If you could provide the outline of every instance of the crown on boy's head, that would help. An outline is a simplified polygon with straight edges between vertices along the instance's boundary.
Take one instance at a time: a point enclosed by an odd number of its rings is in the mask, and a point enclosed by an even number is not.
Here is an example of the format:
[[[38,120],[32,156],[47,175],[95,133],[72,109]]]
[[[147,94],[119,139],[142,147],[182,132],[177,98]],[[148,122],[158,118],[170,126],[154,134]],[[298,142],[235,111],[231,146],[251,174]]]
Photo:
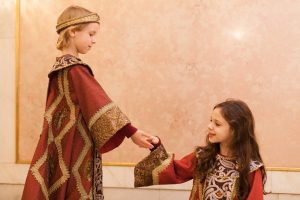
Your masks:
[[[92,22],[99,23],[100,18],[98,14],[96,13],[92,13],[81,17],[74,18],[66,21],[59,24],[57,24],[56,28],[56,32],[59,33],[64,29],[70,26],[85,23],[90,23]]]

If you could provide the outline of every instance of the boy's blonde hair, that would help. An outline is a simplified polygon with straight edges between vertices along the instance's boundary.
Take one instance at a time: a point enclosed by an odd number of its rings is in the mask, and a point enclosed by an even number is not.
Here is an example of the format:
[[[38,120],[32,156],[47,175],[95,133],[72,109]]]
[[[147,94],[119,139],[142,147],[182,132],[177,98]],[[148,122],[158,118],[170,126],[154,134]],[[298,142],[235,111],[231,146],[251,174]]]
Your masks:
[[[57,42],[56,48],[60,50],[61,50],[69,45],[69,39],[70,37],[69,30],[73,30],[78,31],[82,30],[89,22],[95,22],[99,23],[99,17],[97,14],[90,11],[82,7],[78,6],[71,6],[67,8],[66,8],[58,18],[56,28],[59,35]]]

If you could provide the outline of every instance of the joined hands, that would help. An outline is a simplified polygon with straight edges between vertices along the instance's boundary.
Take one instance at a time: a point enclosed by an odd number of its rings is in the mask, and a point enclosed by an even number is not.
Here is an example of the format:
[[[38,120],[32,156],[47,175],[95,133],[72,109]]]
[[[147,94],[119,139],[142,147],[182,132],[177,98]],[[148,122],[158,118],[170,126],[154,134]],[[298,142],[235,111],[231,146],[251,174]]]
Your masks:
[[[137,145],[142,148],[146,148],[151,149],[154,147],[153,144],[157,144],[159,141],[158,137],[153,136],[141,130],[137,130],[137,132],[131,136],[132,141]]]

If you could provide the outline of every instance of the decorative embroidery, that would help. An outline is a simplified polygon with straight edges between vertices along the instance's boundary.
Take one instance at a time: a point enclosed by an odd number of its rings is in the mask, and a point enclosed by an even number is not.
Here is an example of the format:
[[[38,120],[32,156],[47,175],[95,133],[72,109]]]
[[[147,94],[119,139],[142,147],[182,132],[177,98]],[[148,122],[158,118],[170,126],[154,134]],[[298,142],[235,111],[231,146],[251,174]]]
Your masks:
[[[44,116],[47,121],[49,125],[48,136],[48,145],[55,140],[52,132],[52,114],[63,98],[64,94],[63,96],[62,76],[64,74],[60,73],[58,75],[58,83],[59,93],[57,97],[52,104],[53,105],[50,105],[48,110],[46,111]],[[47,147],[44,153],[40,159],[34,164],[32,166],[30,170],[31,170],[33,177],[37,180],[40,185],[45,198],[48,200],[50,195],[47,188],[44,177],[40,174],[39,170],[42,165],[47,161],[48,147]],[[49,182],[48,177],[47,178],[45,177],[48,182]]]
[[[39,170],[42,165],[46,162],[47,158],[48,149],[47,147],[42,157],[32,166],[31,171],[36,180],[38,181],[41,186],[44,195],[46,199],[49,199],[49,196],[65,183],[69,179],[70,175],[68,168],[65,163],[63,157],[63,153],[61,141],[68,132],[75,124],[76,120],[75,113],[75,106],[72,101],[69,90],[69,84],[67,74],[68,76],[68,68],[65,70],[59,71],[58,78],[58,82],[59,94],[47,111],[45,113],[45,118],[49,124],[48,137],[48,145],[50,145],[53,141],[57,149],[58,155],[58,164],[62,174],[60,178],[47,188],[45,181],[45,178],[48,179],[48,177],[44,177],[40,174]],[[52,114],[64,97],[66,98],[67,104],[69,108],[69,112],[70,118],[68,122],[58,134],[55,138],[53,132],[53,118]],[[62,116],[59,113],[58,116]],[[57,122],[57,126],[60,124]]]
[[[172,156],[167,153],[162,144],[153,151],[145,158],[135,166],[134,171],[135,181],[134,186],[136,187],[149,186],[149,185],[158,184],[158,173],[160,173],[162,169],[162,168],[166,167],[169,163],[170,159]],[[153,173],[152,172],[153,170],[157,170]],[[159,167],[159,166],[164,166],[160,168]]]
[[[89,181],[91,182],[93,179],[93,162],[90,158],[85,164],[84,169],[85,178]]]
[[[101,148],[113,135],[123,127],[130,122],[126,115],[122,113],[120,109],[116,106],[109,107],[106,112],[99,116],[99,117],[96,122],[92,125],[91,130],[94,141],[97,148]],[[100,109],[97,113],[101,113]],[[106,106],[105,108],[102,109],[106,109]]]
[[[32,166],[30,170],[32,174],[39,184],[40,184],[41,188],[42,191],[46,200],[49,200],[48,194],[48,190],[44,179],[42,175],[40,174],[39,169],[47,159],[47,150],[46,150],[41,158]]]
[[[102,200],[104,199],[103,190],[103,182],[102,163],[102,159],[101,154],[98,153],[97,149],[95,149],[94,152],[94,200]]]
[[[90,130],[91,128],[100,117],[109,110],[117,106],[112,102],[108,104],[101,108],[93,115],[89,121],[89,125],[88,126]]]
[[[81,177],[79,173],[79,169],[83,162],[84,158],[88,152],[88,151],[92,146],[92,144],[89,137],[88,136],[82,125],[81,121],[82,119],[82,115],[79,115],[78,121],[77,124],[78,129],[81,136],[84,141],[84,146],[82,150],[79,155],[79,156],[72,169],[72,172],[75,178],[76,182],[77,189],[81,196],[81,199],[92,199],[92,188],[89,192],[89,194],[88,195],[82,183]]]
[[[74,65],[82,65],[88,68],[88,69],[93,76],[93,73],[91,69],[88,65],[81,61],[82,60],[74,56],[70,55],[65,55],[61,57],[58,57],[56,60],[56,61],[48,75],[49,76],[54,72],[60,70],[64,68],[67,68]]]
[[[200,181],[200,177],[198,172],[196,171],[195,170],[195,175],[194,177],[192,190],[190,195],[189,200],[202,199],[202,183]]]
[[[215,167],[212,172],[208,174],[205,180],[204,187],[203,195],[203,199],[208,200],[230,200],[234,198],[233,193],[234,190],[236,186],[236,181],[239,177],[239,173],[236,169],[236,167],[237,163],[233,160],[228,159],[220,155],[217,155],[216,159],[216,163]]]
[[[62,125],[63,124],[66,122],[68,114],[68,112],[67,108],[63,107],[61,110],[55,113],[53,119],[54,117],[53,122],[53,123],[56,129],[59,129]]]
[[[161,165],[154,169],[152,173],[153,180],[153,184],[159,184],[159,177],[160,173],[166,169],[170,164],[174,156],[175,155],[169,154],[168,155],[167,159],[164,160],[161,164]]]
[[[46,167],[47,165],[47,172],[48,184],[49,184],[52,177],[53,177],[55,170],[54,172],[55,168],[55,162],[53,157],[49,152],[48,156],[47,161]]]
[[[68,68],[64,70],[59,72],[59,73],[63,73],[63,83],[64,95],[65,97],[70,110],[70,119],[69,121],[54,140],[57,150],[58,154],[59,166],[62,172],[62,176],[49,188],[49,195],[50,195],[60,187],[69,179],[70,175],[70,173],[64,161],[63,156],[61,141],[67,133],[75,124],[75,106],[71,99],[70,93],[69,90],[69,84],[67,74],[68,76],[68,72]]]
[[[255,161],[251,160],[250,165],[250,173],[251,173],[256,170],[263,166],[263,163],[259,162],[260,161]]]

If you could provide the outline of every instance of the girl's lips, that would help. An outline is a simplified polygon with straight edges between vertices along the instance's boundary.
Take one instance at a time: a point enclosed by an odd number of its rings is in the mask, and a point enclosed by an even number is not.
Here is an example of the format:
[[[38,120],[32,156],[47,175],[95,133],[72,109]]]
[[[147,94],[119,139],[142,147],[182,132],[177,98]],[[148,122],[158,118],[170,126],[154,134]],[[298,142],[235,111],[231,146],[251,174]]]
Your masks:
[[[209,133],[208,132],[208,137],[212,137],[216,135],[217,134]]]

